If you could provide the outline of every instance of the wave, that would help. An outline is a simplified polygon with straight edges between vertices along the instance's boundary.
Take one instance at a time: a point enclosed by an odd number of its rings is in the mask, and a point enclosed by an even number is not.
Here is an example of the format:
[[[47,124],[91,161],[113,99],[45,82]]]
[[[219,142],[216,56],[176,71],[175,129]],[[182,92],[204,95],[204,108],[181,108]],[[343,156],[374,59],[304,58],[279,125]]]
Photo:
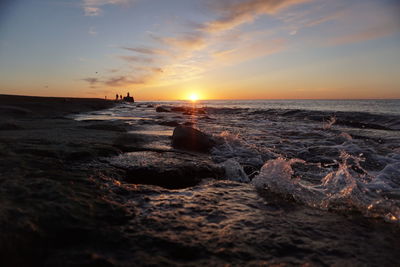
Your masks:
[[[326,111],[321,111],[302,109],[259,109],[235,107],[213,107],[189,105],[159,105],[170,112],[180,112],[186,114],[200,114],[229,115],[247,114],[250,120],[253,116],[259,118],[263,116],[267,118],[276,117],[298,120],[305,120],[325,123],[334,120],[334,124],[348,127],[366,129],[400,131],[400,116],[391,114],[377,114],[366,112]]]
[[[289,159],[279,158],[267,161],[261,169],[260,174],[255,177],[251,182],[256,188],[266,190],[294,200],[310,206],[326,210],[347,211],[355,210],[360,212],[367,217],[382,218],[386,221],[400,223],[400,192],[399,188],[400,182],[400,162],[396,162],[389,164],[381,171],[375,175],[370,174],[360,166],[360,162],[363,158],[355,157],[343,151],[340,156],[341,160],[338,169],[329,173],[322,179],[320,184],[314,185],[306,184],[303,179],[294,176],[293,164],[298,163],[307,165],[308,163],[300,159]],[[364,171],[362,173],[354,171],[355,167]]]

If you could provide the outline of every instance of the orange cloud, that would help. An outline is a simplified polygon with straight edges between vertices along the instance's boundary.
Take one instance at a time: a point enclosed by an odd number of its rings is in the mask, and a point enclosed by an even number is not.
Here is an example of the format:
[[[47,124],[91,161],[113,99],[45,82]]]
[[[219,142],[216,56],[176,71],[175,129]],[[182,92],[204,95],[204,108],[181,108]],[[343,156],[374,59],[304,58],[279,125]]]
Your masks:
[[[151,58],[139,56],[118,56],[118,58],[123,59],[125,61],[133,63],[152,63],[154,60]]]
[[[182,36],[174,38],[169,37],[165,38],[159,38],[160,41],[170,46],[182,49],[193,50],[199,50],[204,48],[208,45],[205,39],[201,34],[197,33],[189,33]]]
[[[85,14],[85,16],[97,16],[101,15],[104,11],[100,8],[105,5],[127,5],[132,2],[134,1],[132,0],[83,0],[82,6]]]
[[[238,63],[260,57],[266,56],[275,53],[279,52],[285,48],[285,41],[280,39],[273,40],[266,42],[263,41],[259,42],[252,42],[243,46],[232,49],[227,50],[219,51],[213,54],[215,58],[220,63],[231,64]]]
[[[203,30],[207,32],[212,32],[223,31],[231,29],[236,27],[244,23],[252,22],[254,20],[259,16],[265,14],[272,14],[284,8],[294,5],[311,1],[312,0],[257,0],[237,1],[227,1],[217,2],[220,4],[216,7],[216,11],[222,15],[219,19],[207,23],[203,26]]]
[[[121,75],[108,78],[99,82],[106,86],[125,86],[151,83],[158,79],[158,84],[167,85],[199,78],[207,71],[229,64],[233,64],[278,52],[285,48],[285,41],[259,39],[260,33],[251,34],[238,32],[232,36],[232,29],[244,23],[251,22],[259,16],[266,14],[273,14],[290,6],[311,1],[312,0],[247,0],[243,1],[233,0],[221,0],[212,9],[220,18],[201,24],[192,24],[192,30],[174,37],[161,37],[149,34],[151,38],[157,41],[166,47],[159,49],[140,47],[120,47],[140,55],[117,56],[121,59],[128,62],[151,63],[161,66],[162,71],[148,70],[143,73],[136,73],[134,78],[130,75]],[[128,0],[97,0],[102,3],[116,2]],[[270,34],[270,30],[262,31],[260,35]],[[144,54],[146,57],[139,56]]]

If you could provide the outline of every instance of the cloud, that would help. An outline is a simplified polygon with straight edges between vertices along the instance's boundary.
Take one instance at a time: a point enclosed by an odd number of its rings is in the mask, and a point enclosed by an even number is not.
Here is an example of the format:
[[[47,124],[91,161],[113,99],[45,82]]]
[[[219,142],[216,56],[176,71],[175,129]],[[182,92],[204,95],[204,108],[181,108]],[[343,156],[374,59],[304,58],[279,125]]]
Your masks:
[[[236,28],[241,25],[252,21],[265,14],[275,14],[287,7],[311,1],[311,0],[223,0],[215,1],[211,8],[215,18],[202,23],[185,24],[188,30],[171,36],[160,36],[148,32],[150,38],[158,42],[157,48],[148,47],[124,46],[119,48],[135,53],[134,55],[121,55],[117,57],[128,63],[143,63],[134,65],[134,74],[124,74],[112,75],[101,80],[94,81],[95,84],[100,84],[104,86],[115,87],[151,84],[157,80],[158,85],[167,85],[199,78],[206,72],[225,65],[233,64],[278,52],[286,47],[284,40],[279,40],[275,37],[271,38],[271,29],[250,33],[245,33]],[[98,3],[90,3],[89,7],[100,7],[107,4],[118,4],[122,1],[93,1]],[[155,64],[161,67],[150,66]],[[92,81],[87,79],[88,83]]]
[[[285,48],[286,44],[285,40],[279,39],[271,40],[267,42],[261,41],[255,42],[251,42],[242,46],[237,47],[233,49],[224,50],[215,52],[213,55],[217,60],[217,62],[227,64],[232,64],[266,56],[281,51]]]
[[[90,87],[95,88],[96,86],[117,87],[127,87],[135,85],[142,85],[150,82],[154,80],[158,77],[163,73],[163,69],[159,67],[136,67],[134,72],[129,73],[125,74],[115,75],[116,71],[114,70],[110,70],[111,75],[102,79],[91,77],[85,78],[81,80],[85,81],[89,83]]]
[[[220,17],[203,25],[202,30],[209,32],[215,32],[229,30],[234,28],[242,24],[254,21],[258,16],[268,14],[272,14],[277,12],[282,9],[290,6],[307,2],[309,2],[312,0],[249,0],[245,1],[231,0],[226,0],[224,1],[218,1],[218,3],[213,5],[213,9],[220,14]]]
[[[194,32],[195,33],[187,33],[181,36],[174,38],[173,37],[161,38],[159,40],[164,43],[172,47],[183,49],[194,50],[199,50],[206,47],[207,45],[205,38],[202,33],[198,33]]]
[[[330,38],[326,38],[325,42],[329,45],[338,45],[352,43],[362,42],[376,39],[391,35],[400,32],[400,20],[398,16],[398,11],[400,11],[400,5],[397,3],[384,7],[374,2],[370,2],[366,3],[358,3],[343,11],[337,19],[336,17],[336,27],[331,29],[331,34]]]
[[[83,0],[82,6],[85,14],[85,16],[99,16],[103,14],[103,11],[101,7],[105,6],[106,5],[130,5],[128,4],[135,2],[132,0]]]
[[[142,47],[121,47],[121,48],[126,50],[143,54],[150,55],[163,55],[167,54],[167,52],[166,50],[150,48]]]
[[[91,27],[90,26],[89,31],[88,33],[93,36],[95,36],[99,33],[97,32],[95,27]]]
[[[84,7],[85,16],[98,16],[102,14],[102,10],[100,8],[94,7]]]
[[[152,63],[154,60],[151,58],[139,56],[119,56],[117,57],[125,61],[133,63]]]
[[[329,40],[330,45],[337,45],[353,43],[361,42],[381,38],[387,36],[389,36],[397,32],[400,32],[400,28],[394,27],[390,27],[394,25],[388,25],[388,27],[377,25],[378,26],[373,26],[365,29],[361,29],[360,31],[336,37]]]
[[[98,78],[89,77],[87,78],[82,79],[90,84],[91,86],[95,85],[100,82]]]

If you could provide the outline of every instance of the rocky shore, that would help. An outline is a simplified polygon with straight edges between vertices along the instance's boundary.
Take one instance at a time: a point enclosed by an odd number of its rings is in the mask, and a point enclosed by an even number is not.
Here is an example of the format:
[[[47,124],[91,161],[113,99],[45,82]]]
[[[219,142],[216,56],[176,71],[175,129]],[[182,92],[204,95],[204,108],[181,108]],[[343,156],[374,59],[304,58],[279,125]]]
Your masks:
[[[215,141],[187,127],[178,126],[172,144],[176,147],[166,151],[149,148],[143,145],[147,141],[143,136],[128,131],[128,126],[122,122],[94,120],[78,121],[71,118],[71,114],[113,107],[114,102],[98,99],[44,98],[0,95],[0,266],[158,266],[163,265],[186,266],[213,265],[284,266],[303,265],[307,266],[344,265],[396,266],[400,249],[400,233],[397,226],[389,226],[382,221],[364,218],[358,213],[339,214],[306,207],[272,194],[257,192],[251,184],[227,180],[227,175],[236,176],[221,164],[216,164],[207,153]],[[181,135],[202,139],[204,151],[195,146],[186,146]]]

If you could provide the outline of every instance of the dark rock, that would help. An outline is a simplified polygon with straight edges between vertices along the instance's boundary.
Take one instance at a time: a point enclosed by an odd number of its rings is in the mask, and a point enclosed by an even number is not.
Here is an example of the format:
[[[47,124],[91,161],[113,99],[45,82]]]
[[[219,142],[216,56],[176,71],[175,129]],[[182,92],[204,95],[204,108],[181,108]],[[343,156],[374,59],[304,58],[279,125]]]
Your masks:
[[[173,127],[176,127],[180,125],[178,122],[174,121],[166,121],[164,122],[160,122],[159,124],[161,125]]]
[[[192,122],[191,122],[186,122],[182,124],[185,126],[192,126],[196,124]]]
[[[111,123],[95,123],[86,126],[82,126],[82,128],[89,129],[107,131],[124,132],[126,132],[126,129],[121,125],[119,125]]]
[[[197,112],[195,113],[202,114],[206,114],[206,112],[203,108],[200,108],[195,110]]]
[[[134,151],[136,151],[138,146],[139,148],[143,143],[147,142],[146,140],[146,136],[142,135],[132,134],[126,134],[119,136],[114,142],[114,146],[120,149],[125,152]]]
[[[18,130],[23,129],[23,128],[15,124],[11,123],[4,123],[0,124],[0,130]]]
[[[16,106],[6,105],[0,105],[0,109],[1,115],[8,115],[21,116],[25,116],[31,114],[32,112],[28,109]]]
[[[201,119],[208,120],[216,120],[212,118],[211,118],[208,116],[205,116],[201,117]]]
[[[207,157],[191,155],[173,152],[134,152],[121,155],[110,159],[110,163],[114,166],[126,170],[125,178],[128,183],[157,185],[163,187],[173,189],[189,187],[196,185],[204,179],[209,178],[222,178],[224,175],[224,168],[215,164]]]
[[[172,147],[176,148],[194,151],[201,152],[207,152],[217,143],[210,136],[196,129],[190,127],[184,126],[179,126],[174,129],[172,140]]]
[[[156,112],[170,112],[170,110],[169,110],[164,107],[159,106],[156,108]]]
[[[185,112],[187,109],[188,108],[182,107],[172,107],[171,110],[173,112]]]

